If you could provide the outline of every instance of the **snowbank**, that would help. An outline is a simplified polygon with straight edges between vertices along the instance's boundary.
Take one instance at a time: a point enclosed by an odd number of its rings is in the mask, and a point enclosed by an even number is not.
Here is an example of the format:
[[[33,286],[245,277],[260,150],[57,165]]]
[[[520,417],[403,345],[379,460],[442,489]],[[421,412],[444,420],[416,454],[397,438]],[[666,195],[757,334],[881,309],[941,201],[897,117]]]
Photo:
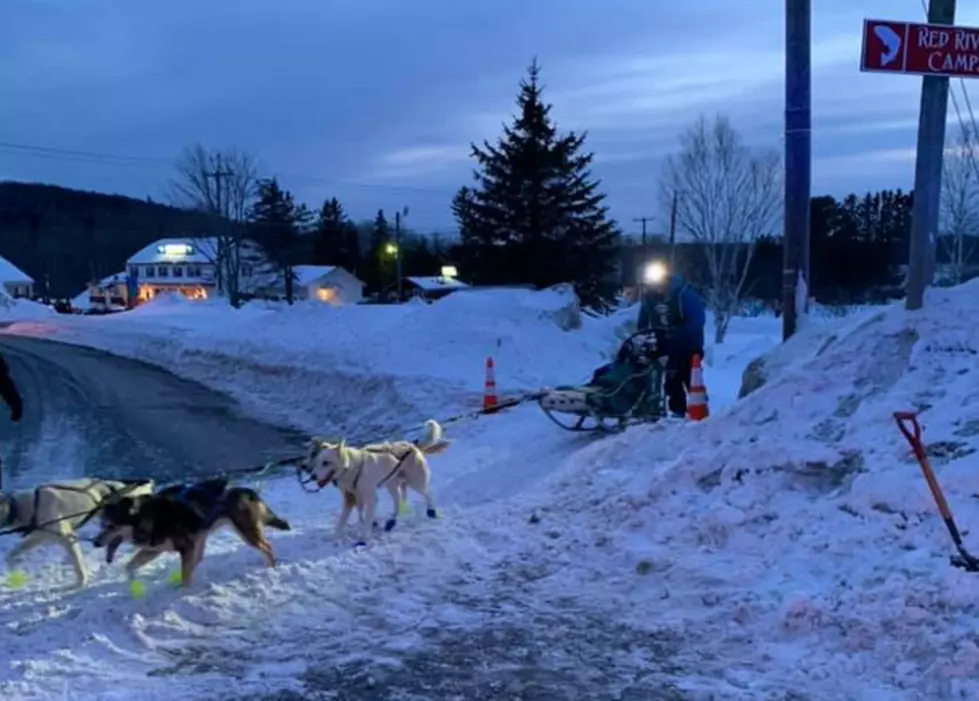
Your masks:
[[[311,302],[289,305],[255,302],[235,311],[221,301],[193,302],[177,297],[161,297],[128,313],[97,317],[63,317],[54,321],[11,325],[9,333],[40,336],[90,346],[164,366],[178,374],[231,394],[257,415],[311,432],[383,433],[430,418],[479,407],[487,357],[494,358],[497,386],[503,394],[583,381],[615,351],[615,328],[623,318],[582,319],[571,288],[554,288],[546,291],[498,290],[451,295],[431,305],[363,305],[338,308]]]
[[[974,468],[979,441],[979,399],[976,359],[979,349],[978,281],[952,290],[931,290],[925,311],[910,314],[898,305],[864,315],[831,335],[818,327],[802,333],[778,355],[783,362],[764,387],[700,425],[640,428],[577,452],[556,477],[527,500],[526,508],[548,509],[540,524],[568,532],[584,564],[575,567],[605,572],[606,595],[643,614],[641,625],[684,641],[688,663],[703,671],[704,678],[689,678],[681,687],[710,691],[724,698],[755,698],[746,689],[804,690],[814,698],[880,699],[969,698],[979,697],[979,651],[974,640],[979,614],[979,577],[949,567],[950,541],[915,461],[893,421],[893,411],[919,410],[932,461],[961,527],[979,523],[979,477]]]
[[[0,323],[24,320],[43,319],[58,315],[51,307],[25,299],[15,299],[0,288]]]

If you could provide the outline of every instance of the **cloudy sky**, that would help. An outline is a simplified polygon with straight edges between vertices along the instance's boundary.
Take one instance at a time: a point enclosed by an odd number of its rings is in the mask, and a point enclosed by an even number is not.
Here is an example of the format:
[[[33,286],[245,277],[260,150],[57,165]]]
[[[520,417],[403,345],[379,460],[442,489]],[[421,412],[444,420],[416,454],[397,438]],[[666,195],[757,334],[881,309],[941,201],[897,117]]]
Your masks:
[[[502,122],[511,116],[517,83],[536,54],[559,127],[587,131],[613,214],[631,233],[635,217],[658,215],[654,230],[664,222],[655,193],[662,158],[674,149],[678,134],[701,113],[727,112],[749,143],[779,148],[782,132],[784,57],[783,0],[699,0],[683,3],[647,0],[229,0],[0,0],[0,177],[163,199],[175,156],[186,143],[238,147],[258,155],[265,170],[311,206],[336,195],[357,219],[407,206],[412,228],[450,232],[455,228],[447,205],[455,189],[469,181],[468,143],[497,136]],[[919,78],[859,73],[860,24],[864,17],[922,20],[921,0],[818,0],[813,21],[814,194],[911,186]],[[979,10],[966,10],[957,17],[961,24],[979,24]]]

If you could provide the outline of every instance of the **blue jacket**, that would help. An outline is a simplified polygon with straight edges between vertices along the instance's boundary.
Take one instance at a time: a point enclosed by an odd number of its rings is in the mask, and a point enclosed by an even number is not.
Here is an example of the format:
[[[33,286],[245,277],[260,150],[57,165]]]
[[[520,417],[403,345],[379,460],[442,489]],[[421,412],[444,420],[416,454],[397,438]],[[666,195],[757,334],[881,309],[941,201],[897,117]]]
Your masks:
[[[656,305],[666,304],[666,325],[670,353],[685,353],[704,352],[704,329],[706,322],[705,304],[698,293],[678,275],[670,275],[665,289],[647,288],[641,303],[637,325],[639,331],[662,327],[662,314],[657,312]]]

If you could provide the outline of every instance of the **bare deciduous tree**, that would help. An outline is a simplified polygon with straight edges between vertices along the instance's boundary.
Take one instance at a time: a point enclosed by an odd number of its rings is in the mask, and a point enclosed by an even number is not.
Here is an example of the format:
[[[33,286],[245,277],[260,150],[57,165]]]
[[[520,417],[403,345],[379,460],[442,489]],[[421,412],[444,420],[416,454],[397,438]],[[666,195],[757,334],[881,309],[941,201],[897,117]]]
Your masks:
[[[177,176],[171,182],[171,199],[178,206],[196,210],[209,215],[209,231],[200,243],[200,250],[214,265],[216,286],[221,293],[227,295],[231,304],[237,306],[240,300],[242,277],[242,262],[248,255],[243,246],[247,213],[256,195],[259,181],[257,163],[251,155],[235,149],[209,150],[199,144],[185,148],[176,163]]]
[[[723,342],[731,319],[737,310],[745,290],[745,282],[759,237],[777,234],[782,218],[781,157],[775,150],[754,151],[745,145],[727,118],[719,115],[711,123],[703,116],[680,137],[681,151],[666,161],[660,186],[664,204],[671,204],[677,194],[676,221],[678,231],[692,239],[705,253],[709,278],[708,306],[715,318],[715,343]]]
[[[941,241],[950,258],[950,281],[954,284],[961,283],[964,279],[976,237],[979,233],[979,158],[977,150],[977,136],[973,128],[963,124],[957,137],[950,148],[946,148],[943,165],[941,204]]]

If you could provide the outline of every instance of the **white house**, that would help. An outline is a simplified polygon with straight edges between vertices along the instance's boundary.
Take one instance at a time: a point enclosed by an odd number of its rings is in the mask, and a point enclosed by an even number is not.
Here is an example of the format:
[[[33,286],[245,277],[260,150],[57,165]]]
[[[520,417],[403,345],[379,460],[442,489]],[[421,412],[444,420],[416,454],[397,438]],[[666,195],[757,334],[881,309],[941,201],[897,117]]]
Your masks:
[[[225,268],[221,259],[223,254],[217,237],[163,238],[143,248],[127,260],[127,273],[136,279],[139,300],[144,301],[166,292],[174,292],[182,294],[189,299],[204,299],[224,292],[218,289],[218,283],[223,279],[219,270]],[[268,274],[268,261],[259,244],[246,240],[241,242],[238,291],[247,294],[258,284],[258,280]]]
[[[118,273],[91,284],[87,291],[73,300],[73,306],[80,309],[87,309],[122,310],[128,308],[128,290],[126,273]]]
[[[33,290],[34,280],[21,270],[4,258],[0,256],[0,284],[9,295],[15,298],[31,298],[33,295]]]
[[[315,300],[334,305],[356,304],[362,302],[365,284],[354,275],[342,267],[332,266],[298,265],[293,268],[294,275],[295,297],[299,299]]]

